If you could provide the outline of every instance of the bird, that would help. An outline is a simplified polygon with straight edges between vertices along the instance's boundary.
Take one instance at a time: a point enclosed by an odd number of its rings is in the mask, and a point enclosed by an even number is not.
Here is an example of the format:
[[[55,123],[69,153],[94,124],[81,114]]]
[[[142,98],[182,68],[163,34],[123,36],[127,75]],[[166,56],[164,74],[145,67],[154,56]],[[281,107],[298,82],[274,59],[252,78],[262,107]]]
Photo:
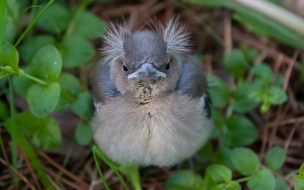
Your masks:
[[[95,111],[91,126],[95,143],[104,154],[113,161],[121,165],[130,165],[135,164],[143,166],[171,167],[194,155],[207,141],[212,130],[212,121],[210,117],[210,111],[211,99],[208,92],[208,86],[202,65],[196,57],[190,54],[191,46],[189,35],[184,24],[174,18],[169,20],[165,26],[158,23],[154,29],[143,29],[132,31],[130,27],[112,23],[103,37],[105,44],[103,51],[104,56],[97,64],[91,74],[91,84]]]

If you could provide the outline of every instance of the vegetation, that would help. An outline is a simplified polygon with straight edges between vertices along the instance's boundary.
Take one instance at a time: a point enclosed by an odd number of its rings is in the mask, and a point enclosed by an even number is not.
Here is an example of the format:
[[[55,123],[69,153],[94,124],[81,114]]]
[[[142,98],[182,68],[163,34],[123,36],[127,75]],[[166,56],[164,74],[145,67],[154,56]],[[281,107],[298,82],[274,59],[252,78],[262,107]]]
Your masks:
[[[1,0],[0,5],[0,92],[0,146],[1,150],[0,163],[0,187],[11,189],[82,189],[101,189],[103,181],[111,189],[138,187],[139,182],[143,189],[183,189],[230,190],[247,189],[254,190],[267,189],[283,190],[292,189],[299,190],[304,189],[303,123],[304,35],[304,19],[297,15],[296,10],[288,6],[287,1],[273,0],[260,0],[250,1],[230,0],[145,1],[69,0]],[[104,156],[94,147],[94,157],[91,150],[94,144],[89,123],[93,113],[92,97],[88,80],[90,71],[101,57],[98,49],[102,47],[101,37],[108,22],[117,20],[124,22],[130,15],[134,17],[133,29],[139,29],[145,22],[152,23],[155,18],[164,23],[171,17],[178,15],[181,21],[185,23],[193,41],[193,52],[204,62],[209,88],[213,103],[211,114],[215,125],[210,141],[189,161],[172,168],[163,168],[149,167],[140,169],[141,182],[134,175],[133,168],[121,168],[105,158],[99,162],[97,158]],[[127,177],[126,184],[118,171]],[[105,174],[100,177],[97,172]]]

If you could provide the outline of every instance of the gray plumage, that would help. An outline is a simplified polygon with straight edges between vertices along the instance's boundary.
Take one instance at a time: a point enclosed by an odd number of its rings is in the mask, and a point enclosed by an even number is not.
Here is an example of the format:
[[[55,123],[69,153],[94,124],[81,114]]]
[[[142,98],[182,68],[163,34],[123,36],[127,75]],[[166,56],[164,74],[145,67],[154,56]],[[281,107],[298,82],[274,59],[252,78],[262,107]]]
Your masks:
[[[205,143],[209,136],[212,128],[212,123],[210,119],[210,111],[206,80],[200,63],[193,57],[186,56],[189,50],[189,41],[182,25],[177,20],[170,20],[166,28],[161,27],[160,31],[150,31],[146,30],[133,32],[120,26],[114,27],[113,24],[104,38],[107,45],[104,51],[105,59],[100,61],[92,73],[92,82],[94,101],[96,109],[95,116],[92,122],[92,127],[94,134],[94,139],[101,151],[114,161],[123,165],[133,164],[165,166],[171,166],[191,156]]]

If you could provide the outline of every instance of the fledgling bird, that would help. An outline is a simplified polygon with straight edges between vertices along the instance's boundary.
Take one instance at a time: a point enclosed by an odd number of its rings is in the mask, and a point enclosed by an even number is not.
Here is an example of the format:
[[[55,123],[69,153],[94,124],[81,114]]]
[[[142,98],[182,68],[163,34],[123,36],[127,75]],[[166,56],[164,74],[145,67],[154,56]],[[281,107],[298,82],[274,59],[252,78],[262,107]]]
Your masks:
[[[206,80],[201,65],[194,57],[187,55],[190,51],[188,36],[182,24],[177,19],[171,19],[165,27],[160,27],[156,30],[141,30],[132,32],[127,28],[112,25],[104,37],[106,44],[104,51],[105,58],[99,62],[92,74],[92,84],[94,100],[96,110],[92,125],[95,141],[100,150],[113,161],[122,165],[138,164],[144,166],[150,165],[161,166],[171,166],[178,163],[191,156],[205,143],[209,136],[212,128],[212,122],[210,118],[210,100],[208,96]]]

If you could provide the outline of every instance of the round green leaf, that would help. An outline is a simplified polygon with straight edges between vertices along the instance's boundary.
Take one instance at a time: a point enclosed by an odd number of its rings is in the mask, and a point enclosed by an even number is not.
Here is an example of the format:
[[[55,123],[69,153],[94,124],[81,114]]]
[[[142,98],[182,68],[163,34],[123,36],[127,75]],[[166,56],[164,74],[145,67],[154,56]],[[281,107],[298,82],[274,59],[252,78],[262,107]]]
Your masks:
[[[265,162],[267,167],[274,171],[278,171],[281,167],[285,161],[286,157],[286,153],[282,148],[275,146],[277,147],[274,147],[268,151]]]
[[[239,183],[234,181],[232,181],[228,183],[226,187],[226,190],[241,190],[241,187]]]
[[[273,74],[272,70],[270,66],[264,63],[262,63],[260,64],[255,66],[252,70],[253,74],[254,72],[255,77],[256,77],[262,81],[263,81],[264,84],[271,84],[271,83],[273,79]]]
[[[74,22],[75,22],[72,34],[77,36],[81,36],[87,39],[91,39],[99,37],[102,35],[106,26],[105,21],[104,23],[101,19],[94,15],[88,12],[81,12],[81,13],[77,15]]]
[[[300,185],[298,186],[304,187],[304,176],[302,176],[294,174],[293,177],[296,183]]]
[[[62,57],[64,66],[69,68],[74,67],[76,67],[85,63],[90,60],[95,53],[95,51],[91,44],[85,39],[83,37],[77,36],[66,36],[63,40],[61,45],[60,48],[62,53]]]
[[[247,65],[248,65],[246,61],[245,56],[242,51],[238,50],[232,50],[232,51],[226,54],[225,54],[223,59],[224,65],[230,74],[236,77],[242,77],[244,74],[246,70]]]
[[[235,148],[231,153],[231,159],[233,164],[238,171],[243,175],[248,176],[254,174],[258,171],[260,166],[260,162],[258,156],[251,150],[247,148]]]
[[[258,136],[257,130],[254,125],[250,120],[243,116],[235,114],[228,118],[226,123],[227,127],[227,131],[225,135],[224,136],[223,142],[228,145],[236,147],[241,146],[245,146],[251,144],[257,140]]]
[[[275,86],[272,86],[269,91],[268,94],[268,98],[269,102],[270,102],[275,105],[285,103],[283,102],[287,101],[287,97],[288,98],[286,93],[280,88]]]
[[[78,144],[83,145],[87,145],[91,142],[92,138],[92,131],[90,125],[79,123],[77,126],[75,133],[75,137]]]
[[[59,148],[62,140],[61,133],[59,126],[53,118],[38,118],[34,116],[29,112],[23,112],[15,115],[14,119],[17,126],[22,126],[20,129],[22,130],[23,134],[30,138],[35,145],[43,149],[50,149]],[[10,131],[13,123],[11,118],[5,123],[8,130]]]
[[[231,153],[233,151],[229,148],[225,146],[221,146],[223,147],[219,147],[216,151],[216,157],[215,155],[216,160],[216,163],[224,165],[230,169],[230,170],[234,170],[235,169],[231,160]]]
[[[62,66],[62,62],[60,54],[58,50],[52,45],[47,45],[43,47],[37,52],[30,65],[31,74],[41,79],[48,81],[56,81],[61,71]]]
[[[251,110],[255,108],[259,103],[260,102],[255,100],[257,99],[252,98],[248,92],[249,92],[253,89],[253,85],[247,81],[244,82],[238,86],[237,87],[234,93],[234,97],[235,101],[234,107],[233,107],[235,111],[242,112],[246,112]]]
[[[78,79],[74,76],[72,74],[66,73],[61,73],[61,74],[58,79],[58,83],[60,84],[61,88],[61,94],[59,102],[57,106],[56,110],[61,110],[67,108],[73,102],[77,100],[78,96],[81,92],[81,85],[79,79]]]
[[[82,118],[90,120],[93,114],[93,104],[92,95],[88,92],[85,92],[81,93],[76,101],[71,104],[71,108],[76,114]]]
[[[275,181],[275,190],[287,190],[288,188],[288,186],[286,182],[281,178],[276,178]]]
[[[5,43],[2,47],[0,51],[0,63],[3,63],[11,67],[17,72],[18,72],[18,68],[19,56],[18,52],[15,47],[11,44],[9,43]]]
[[[39,84],[35,84],[31,86],[28,90],[27,96],[26,98],[29,105],[30,110],[33,115],[37,117],[44,117],[50,114],[55,108],[59,100],[60,92],[60,85],[57,83],[51,83],[47,86],[46,86]]]
[[[169,177],[166,182],[166,189],[169,190],[182,190],[186,189],[197,190],[201,190],[203,186],[203,182],[202,178],[193,172],[189,170],[182,170],[176,172]]]
[[[21,59],[27,62],[28,63],[30,63],[39,49],[46,45],[53,44],[55,43],[55,41],[54,37],[47,35],[41,35],[39,36],[35,36],[30,38],[24,43],[20,46],[19,50]]]
[[[40,18],[37,23],[40,27],[49,32],[53,33],[58,34],[64,31],[67,27],[70,20],[70,16],[68,10],[63,6],[57,3],[53,3],[48,9]]]
[[[261,170],[251,179],[247,182],[247,186],[248,186],[250,190],[274,190],[275,188],[275,179],[272,173],[267,170]]]
[[[214,181],[218,183],[227,183],[231,181],[232,173],[230,169],[225,166],[217,164],[213,164],[209,166],[208,166],[206,171],[207,171]]]
[[[210,96],[212,100],[213,106],[220,108],[221,108],[227,105],[229,101],[230,97],[230,90],[227,84],[221,79],[217,77],[212,75],[208,75],[207,77],[207,81],[209,88]]]
[[[299,171],[299,175],[304,176],[304,163],[303,163],[300,168]]]

